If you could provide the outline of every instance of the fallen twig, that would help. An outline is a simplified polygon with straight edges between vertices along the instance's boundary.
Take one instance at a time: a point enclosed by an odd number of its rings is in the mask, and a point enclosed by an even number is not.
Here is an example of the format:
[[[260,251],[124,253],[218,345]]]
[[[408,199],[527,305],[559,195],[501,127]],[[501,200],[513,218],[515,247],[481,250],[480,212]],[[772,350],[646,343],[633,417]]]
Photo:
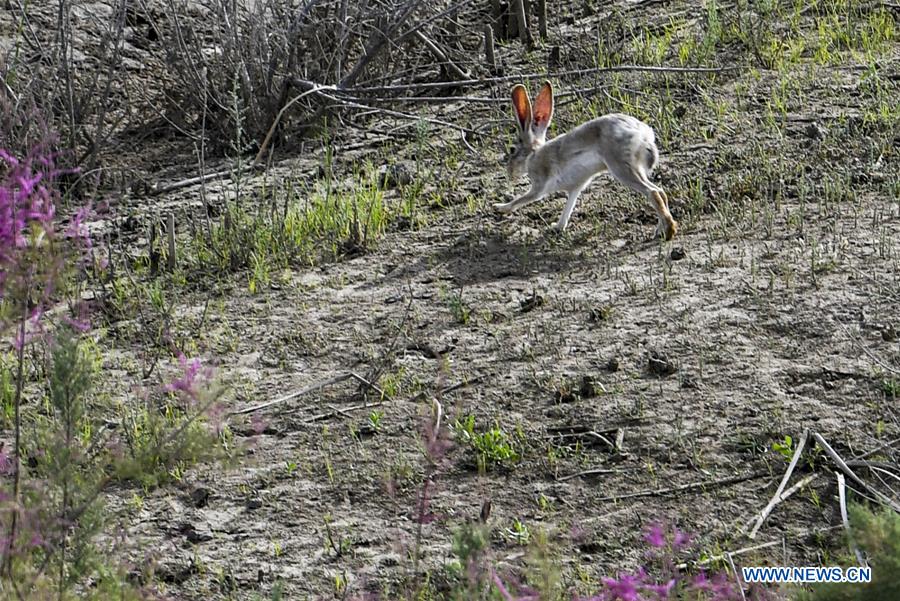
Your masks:
[[[769,471],[756,471],[748,474],[715,480],[696,482],[674,487],[646,490],[628,494],[603,497],[595,500],[599,502],[608,501],[617,501],[635,498],[653,496],[660,496],[673,493],[685,492],[706,487],[712,487],[725,486],[763,477],[769,475]]]
[[[842,323],[839,320],[837,323],[855,345],[877,364],[888,372],[896,375],[900,375],[900,370],[890,365],[889,365],[879,358],[870,350]]]
[[[870,456],[879,452],[887,448],[894,448],[892,447],[900,442],[900,438],[895,438],[879,445],[853,458],[855,460],[860,460]]]
[[[421,41],[438,61],[439,63],[444,65],[461,79],[467,79],[471,77],[469,73],[466,72],[453,62],[443,50],[434,42],[418,29],[413,35]]]
[[[777,504],[782,501],[781,495],[795,468],[801,456],[809,437],[809,430],[805,429],[794,453],[787,469],[777,489],[767,505],[760,513],[752,529],[748,535],[750,539],[754,538],[765,520]]]
[[[378,401],[380,402],[365,403],[345,408],[341,408],[331,407],[331,411],[311,416],[303,420],[301,423],[307,424],[333,417],[340,414],[349,417],[349,412],[382,406],[384,402]]]
[[[756,524],[747,538],[754,538],[759,528],[777,504],[781,503],[803,488],[818,478],[820,474],[816,473],[812,473],[802,479],[785,491],[773,497],[769,504],[759,514]]]
[[[726,559],[726,555],[735,556],[776,546],[782,544],[782,540],[777,540],[752,546],[747,547],[721,554],[708,557],[705,559],[695,562],[686,562],[676,565],[675,568],[680,571],[686,570],[689,566],[700,567]]]
[[[364,87],[343,87],[338,91],[354,94],[412,91],[434,89],[449,87],[482,86],[513,81],[539,80],[548,78],[545,72],[525,74],[453,81]],[[572,70],[555,73],[557,78],[605,73],[624,72],[700,73],[718,73],[736,70],[744,68],[740,66],[712,67],[677,67],[626,65]]]
[[[741,576],[736,567],[734,563],[733,558],[731,553],[725,553],[725,558],[726,558],[734,576],[735,581],[737,588],[740,593],[742,601],[746,601],[746,598],[742,582]]]
[[[321,86],[317,84],[311,84],[304,92],[293,98],[282,107],[276,115],[253,161],[253,165],[259,164],[283,115],[292,105],[308,95],[314,93],[320,93],[322,88],[331,89],[335,89],[335,86]]]
[[[813,436],[817,442],[840,470],[848,477],[860,486],[864,490],[877,497],[880,502],[884,503],[890,507],[895,511],[900,512],[900,504],[888,497],[878,490],[870,486],[855,474],[852,470],[824,439],[820,434],[814,432]]]
[[[377,392],[381,396],[382,400],[392,401],[392,399],[389,395],[376,385],[369,381],[363,377],[353,372],[349,372],[349,376],[354,379],[361,384]]]
[[[561,482],[581,477],[594,475],[611,474],[617,474],[625,472],[629,470],[604,469],[591,469],[568,475],[555,478],[557,482]]]
[[[282,403],[291,400],[309,393],[344,381],[353,377],[353,373],[344,373],[327,380],[317,383],[262,404],[243,409],[230,412],[229,415],[239,415],[251,413]]]
[[[217,179],[230,179],[236,175],[259,169],[259,165],[255,163],[251,163],[240,167],[206,174],[181,180],[167,185],[154,184],[150,189],[149,193],[154,196],[167,193],[193,185],[198,184]]]
[[[479,382],[484,378],[480,375],[467,380],[464,380],[440,389],[437,393],[438,397]],[[416,402],[423,399],[428,394],[424,391],[423,391],[416,394],[409,402]]]
[[[867,567],[867,564],[851,536],[851,530],[848,517],[846,502],[846,486],[844,474],[838,473],[837,476],[840,509],[842,522],[848,536],[849,544],[856,557],[858,562],[861,567]]]

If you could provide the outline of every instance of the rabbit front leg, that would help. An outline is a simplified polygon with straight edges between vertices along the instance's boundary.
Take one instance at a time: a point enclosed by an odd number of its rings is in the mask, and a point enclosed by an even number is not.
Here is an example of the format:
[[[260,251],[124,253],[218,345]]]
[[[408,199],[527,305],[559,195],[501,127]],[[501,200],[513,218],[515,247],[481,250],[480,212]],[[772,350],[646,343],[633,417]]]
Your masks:
[[[586,183],[570,191],[568,195],[567,202],[558,222],[555,226],[556,230],[561,233],[565,230],[573,212],[580,194],[589,182]]]
[[[507,203],[498,203],[493,205],[495,210],[505,214],[509,214],[520,208],[537,201],[544,197],[545,193],[543,189],[533,185],[529,191]]]

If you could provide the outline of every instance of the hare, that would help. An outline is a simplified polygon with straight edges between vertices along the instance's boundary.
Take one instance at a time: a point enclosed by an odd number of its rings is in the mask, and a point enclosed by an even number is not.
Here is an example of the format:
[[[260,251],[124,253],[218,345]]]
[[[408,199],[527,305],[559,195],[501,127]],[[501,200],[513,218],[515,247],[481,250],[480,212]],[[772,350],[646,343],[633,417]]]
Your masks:
[[[546,142],[546,133],[552,119],[554,106],[552,85],[547,80],[536,98],[533,110],[526,88],[520,84],[512,87],[512,101],[517,124],[518,142],[507,158],[508,175],[513,182],[527,172],[531,185],[531,190],[509,202],[494,205],[495,210],[507,214],[561,190],[568,192],[568,200],[555,228],[560,232],[565,230],[580,194],[596,176],[605,171],[627,187],[644,195],[652,202],[659,219],[655,234],[671,241],[679,226],[670,213],[666,193],[649,180],[649,175],[658,162],[658,153],[652,128],[637,118],[619,113],[608,114],[591,120]]]

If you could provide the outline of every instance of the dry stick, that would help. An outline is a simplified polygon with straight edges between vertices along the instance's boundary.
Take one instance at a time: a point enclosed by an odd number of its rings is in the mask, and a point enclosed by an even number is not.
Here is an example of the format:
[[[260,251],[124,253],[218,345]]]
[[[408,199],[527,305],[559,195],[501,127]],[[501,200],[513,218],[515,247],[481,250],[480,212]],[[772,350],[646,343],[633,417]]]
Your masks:
[[[861,567],[867,567],[867,564],[852,538],[851,530],[848,517],[846,502],[846,487],[845,478],[842,473],[836,473],[837,477],[841,517],[843,525],[847,532],[849,543],[856,557],[858,562]]]
[[[540,38],[545,41],[548,36],[547,29],[547,21],[546,0],[538,0],[538,9],[539,31]]]
[[[471,76],[454,63],[443,50],[418,29],[414,34],[428,49],[435,58],[442,64],[446,65],[450,71],[457,75],[461,79],[469,79]]]
[[[319,91],[321,96],[339,104],[359,109],[410,120],[426,122],[456,130],[463,134],[461,140],[471,153],[477,152],[469,143],[466,137],[467,134],[476,135],[489,135],[484,133],[441,120],[419,116],[407,113],[374,107],[347,100],[342,100]]]
[[[470,386],[483,380],[483,376],[480,375],[470,379],[461,381],[443,388],[437,392],[437,396],[442,396],[456,390]],[[409,402],[416,402],[423,399],[428,394],[424,391],[416,394]]]
[[[900,493],[891,486],[882,476],[883,474],[900,481],[900,477],[885,467],[881,467],[874,462],[858,461],[851,460],[846,462],[849,467],[864,467],[868,469],[870,473],[874,475],[878,480],[891,494],[895,498],[900,498]],[[887,466],[893,468],[893,465]],[[886,464],[880,464],[883,466]]]
[[[382,406],[385,403],[378,401],[380,402],[365,403],[341,409],[339,408],[331,407],[332,411],[311,416],[303,420],[301,423],[306,424],[324,420],[334,416],[338,414],[342,414],[349,418],[349,412]]]
[[[859,478],[837,453],[833,449],[819,433],[812,433],[815,439],[840,470],[866,491],[872,494],[895,511],[900,512],[900,504],[891,499]]]
[[[894,444],[900,443],[900,438],[896,438],[889,441],[883,443],[879,445],[874,448],[869,450],[862,454],[855,457],[854,456],[854,460],[861,460],[887,448],[892,448]]]
[[[469,96],[364,96],[364,97],[342,94],[342,97],[351,98],[356,101],[379,102],[387,102],[396,104],[443,103],[447,104],[452,103],[466,103],[490,105],[508,104],[510,100],[504,97],[500,98]]]
[[[496,72],[497,66],[494,48],[493,32],[490,25],[484,25],[483,30],[483,34],[484,40],[486,61],[489,69],[492,73]]]
[[[869,468],[876,476],[880,473],[890,477],[900,482],[900,476],[883,467],[876,465],[870,465]],[[879,478],[885,486],[891,490],[894,494],[898,494],[892,489],[879,475]]]
[[[293,98],[289,101],[279,110],[262,143],[259,150],[252,163],[254,165],[258,164],[261,160],[273,136],[277,126],[285,112],[294,104],[305,97],[313,93],[319,93],[322,88],[334,90],[336,86],[319,86],[318,84],[312,83],[310,88],[304,92]]]
[[[593,475],[614,474],[623,473],[628,470],[603,469],[591,469],[568,475],[555,478],[557,482],[562,482],[580,477]]]
[[[372,389],[379,393],[384,400],[392,401],[391,397],[380,388],[355,372],[346,372],[328,380],[323,381],[293,392],[268,402],[258,405],[240,410],[230,412],[229,415],[238,415],[250,413],[284,402],[323,388],[339,383],[348,379],[353,379],[367,387]],[[336,412],[349,411],[382,405],[383,402],[369,403],[341,410],[334,408],[332,412],[311,417],[308,421],[316,421],[335,414]]]
[[[596,500],[600,502],[605,501],[614,501],[651,496],[659,496],[672,493],[684,492],[700,488],[716,486],[724,486],[738,483],[767,476],[769,471],[756,471],[748,474],[715,480],[696,482],[675,487],[647,490],[627,494],[603,497]]]
[[[168,249],[167,264],[167,268],[170,272],[175,270],[176,264],[176,254],[175,237],[175,217],[173,212],[169,212],[167,215],[167,243]]]
[[[253,162],[236,170],[234,169],[225,170],[185,179],[163,186],[156,184],[152,187],[149,193],[154,196],[163,194],[197,184],[220,178],[229,178],[235,175],[258,169],[259,165]]]
[[[808,475],[780,494],[775,496],[759,515],[755,527],[747,538],[754,538],[758,529],[774,508],[778,504],[789,498],[794,494],[817,479],[821,475],[817,473],[813,473]]]
[[[229,415],[238,415],[250,413],[279,404],[309,393],[344,381],[353,377],[351,373],[344,373],[329,379],[306,387],[265,403],[240,410],[230,412]]]
[[[900,370],[885,363],[875,355],[858,339],[850,331],[844,324],[838,321],[838,325],[840,326],[855,345],[856,345],[877,364],[890,373],[897,375],[900,375]]]
[[[525,7],[526,0],[514,0],[514,10],[517,22],[519,38],[522,43],[527,47],[531,47],[531,38],[527,23]]]
[[[387,393],[376,385],[354,372],[349,372],[349,376],[354,379],[361,384],[371,389],[376,391],[380,395],[383,400],[385,399],[390,402],[394,401]]]
[[[872,461],[855,459],[851,459],[844,462],[850,467],[880,468],[884,470],[888,470],[897,467],[896,464],[892,464],[887,462]],[[896,479],[896,475],[892,474]]]
[[[703,566],[726,559],[726,555],[735,556],[776,546],[783,542],[779,540],[746,547],[720,555],[711,556],[707,558],[690,564],[694,566]],[[690,565],[686,562],[674,566],[677,570],[682,571],[686,570]]]
[[[733,561],[732,555],[730,553],[726,553],[725,556],[734,575],[735,580],[739,591],[741,595],[741,600],[746,601],[746,597],[742,585],[740,576]]]
[[[529,80],[542,80],[547,78],[546,73],[528,73],[524,74],[465,80],[380,86],[340,87],[338,91],[349,93],[371,93],[413,91],[450,87],[471,86],[485,86],[512,81]],[[742,66],[711,67],[678,67],[627,65],[617,65],[619,66],[578,69],[559,72],[554,76],[560,78],[606,73],[627,72],[634,72],[714,74],[742,69]],[[310,85],[312,81],[305,84]]]
[[[429,118],[402,112],[370,106],[353,101],[338,98],[320,91],[318,91],[319,95],[325,98],[342,105],[395,117],[413,120],[418,120],[453,129],[467,134],[480,135],[486,135],[474,130],[451,123],[437,119]]]
[[[614,443],[606,437],[599,433],[594,431],[588,431],[584,433],[585,438],[586,437],[592,438],[600,441],[606,445],[613,450],[617,449]]]
[[[500,40],[503,32],[502,13],[501,3],[500,0],[491,0],[492,12],[492,20],[491,24],[494,32],[494,38]]]
[[[754,538],[765,520],[777,504],[783,500],[780,496],[791,476],[801,456],[809,437],[809,430],[805,429],[794,453],[787,469],[777,489],[767,505],[760,513],[749,535],[750,540]]]

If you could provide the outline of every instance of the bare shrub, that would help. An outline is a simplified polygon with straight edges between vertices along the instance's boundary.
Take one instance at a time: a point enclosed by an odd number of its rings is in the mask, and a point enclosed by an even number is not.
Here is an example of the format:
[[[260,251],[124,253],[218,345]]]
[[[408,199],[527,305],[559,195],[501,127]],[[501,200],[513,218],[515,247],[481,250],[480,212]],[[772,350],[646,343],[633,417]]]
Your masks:
[[[295,96],[316,87],[339,95],[312,94],[293,104],[280,125],[290,124],[293,136],[311,132],[324,118],[364,112],[367,106],[348,102],[344,89],[462,78],[477,61],[483,8],[471,0],[432,2],[418,0],[150,0],[77,3],[72,0],[37,5],[13,0],[13,9],[0,18],[0,26],[14,34],[0,41],[0,71],[4,80],[0,95],[13,116],[39,110],[61,134],[61,144],[76,150],[76,163],[82,167],[81,178],[111,174],[121,154],[151,148],[162,155],[165,141],[182,142],[211,154],[244,155],[259,147],[282,108]],[[11,149],[27,148],[27,126],[21,118],[18,127],[6,127]],[[286,139],[279,128],[275,141]]]

